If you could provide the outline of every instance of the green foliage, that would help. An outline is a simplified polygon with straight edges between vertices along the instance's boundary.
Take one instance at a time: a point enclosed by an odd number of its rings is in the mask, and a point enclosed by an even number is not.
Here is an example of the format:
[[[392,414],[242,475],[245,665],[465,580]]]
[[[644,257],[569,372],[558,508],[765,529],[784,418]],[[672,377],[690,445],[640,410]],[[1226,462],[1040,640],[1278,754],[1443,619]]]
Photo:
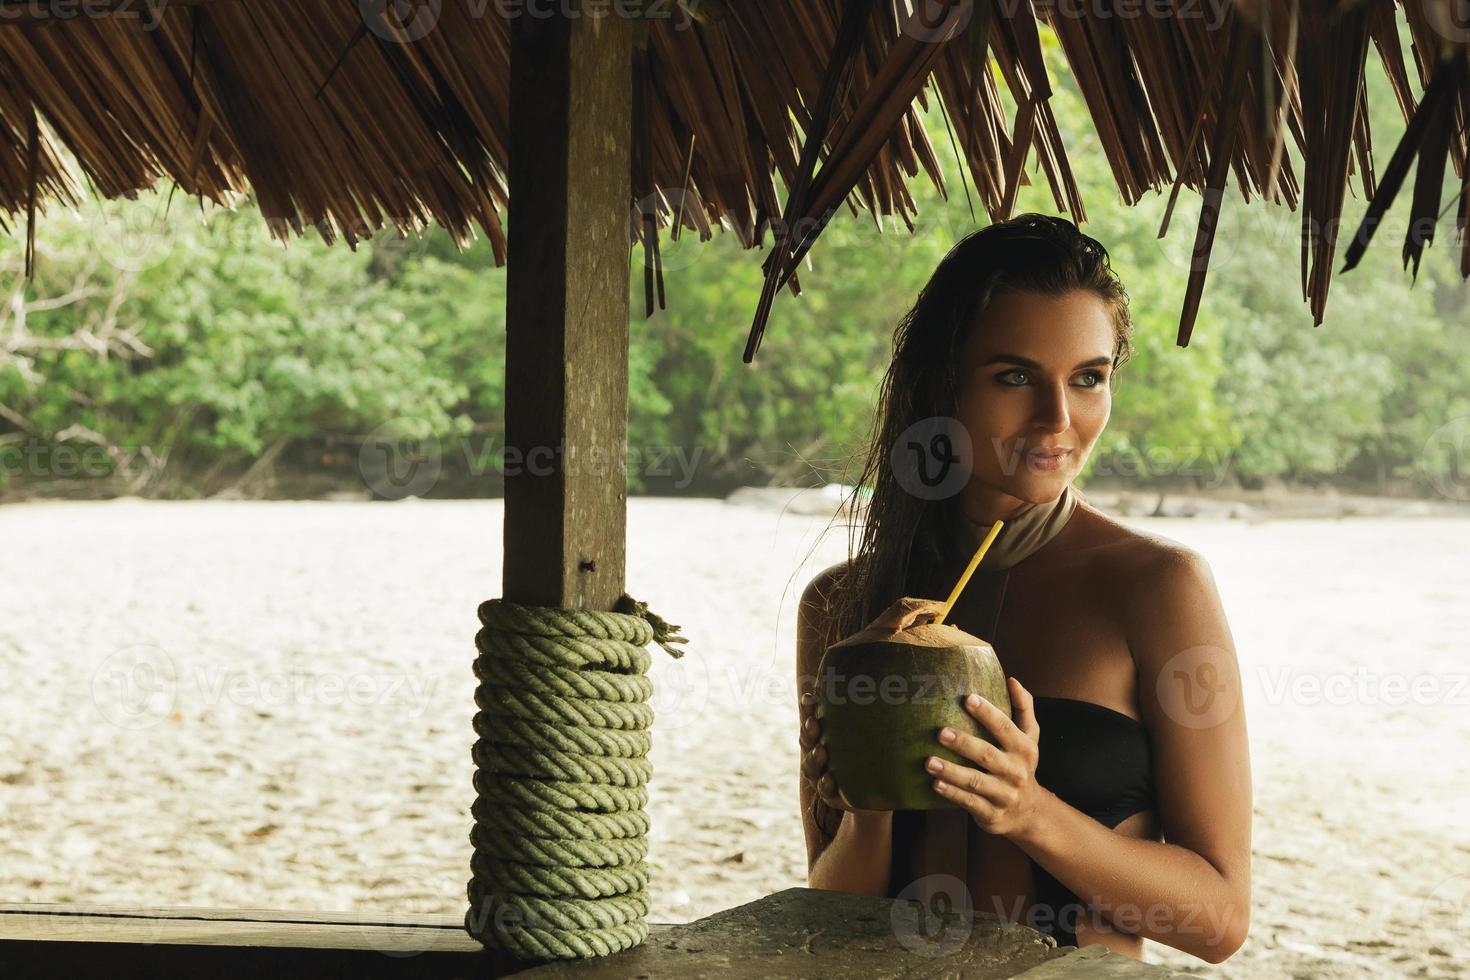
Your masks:
[[[130,205],[154,215],[122,233],[101,207],[47,215],[41,232],[44,243],[25,330],[33,337],[30,355],[10,361],[0,373],[0,402],[26,421],[22,431],[44,440],[77,439],[111,447],[127,459],[142,451],[169,464],[178,477],[163,489],[187,494],[193,489],[184,477],[190,466],[243,466],[271,446],[301,439],[353,438],[398,415],[424,418],[437,433],[456,430],[451,411],[464,400],[467,384],[435,364],[427,322],[410,316],[412,295],[368,274],[371,253],[301,241],[284,248],[268,240],[264,224],[252,210],[216,213],[203,222],[182,208],[163,218],[160,197]],[[80,334],[136,336],[137,350],[48,349]],[[48,301],[70,292],[81,298],[47,310]]]
[[[810,480],[837,475],[868,433],[878,382],[891,354],[893,328],[947,247],[947,237],[925,229],[915,235],[847,222],[829,229],[821,241],[822,259],[800,276],[802,294],[778,294],[763,342],[752,364],[741,361],[762,281],[759,253],[743,253],[732,235],[718,236],[702,246],[684,245],[682,268],[665,271],[669,307],[646,320],[635,315],[632,331],[635,348],[646,345],[658,351],[648,379],[677,410],[671,413],[636,405],[629,409],[633,433],[701,452],[703,475],[722,480]],[[642,310],[641,252],[636,255],[635,309]]]
[[[9,348],[0,347],[0,450],[17,445],[98,447],[138,492],[183,495],[214,492],[263,456],[282,452],[300,466],[349,457],[368,434],[386,425],[439,439],[462,492],[491,487],[481,470],[504,440],[505,278],[482,240],[461,253],[437,230],[406,242],[384,235],[353,250],[307,238],[275,243],[251,205],[201,216],[192,202],[146,194],[136,202],[90,203],[77,215],[53,208],[40,218],[38,278],[25,289],[29,312]],[[1117,375],[1113,416],[1085,475],[1165,475],[1192,464],[1202,482],[1222,477],[1219,460],[1244,477],[1426,479],[1458,462],[1425,450],[1438,431],[1470,415],[1463,379],[1470,376],[1470,293],[1454,269],[1453,217],[1446,215],[1413,287],[1398,258],[1402,228],[1381,230],[1358,270],[1335,274],[1324,324],[1314,328],[1298,282],[1300,218],[1282,207],[1227,195],[1193,339],[1183,350],[1174,344],[1199,208],[1198,194],[1182,190],[1166,238],[1158,239],[1169,188],[1152,190],[1133,206],[1121,201],[1073,81],[1055,58],[1053,106],[1088,213],[1082,228],[1105,244],[1132,300],[1135,355]],[[731,233],[664,244],[667,309],[643,317],[643,251],[632,251],[629,386],[630,490],[673,488],[642,466],[675,449],[693,459],[695,486],[853,479],[898,320],[952,242],[986,221],[972,215],[941,117],[928,120],[946,171],[947,200],[921,177],[912,185],[921,220],[913,234],[891,222],[880,232],[871,215],[838,215],[814,250],[798,295],[780,294],[755,363],[740,360],[760,289],[763,251],[742,251]],[[1386,158],[1404,123],[1378,73],[1369,72],[1375,144]],[[1034,158],[1017,210],[1057,210]],[[16,277],[19,237],[0,242],[0,268]],[[1362,200],[1350,199],[1335,264],[1362,211]],[[0,466],[0,480],[46,476]],[[336,473],[344,486],[362,485],[349,465]],[[1393,213],[1407,212],[1407,188]],[[1445,201],[1458,189],[1449,173]]]

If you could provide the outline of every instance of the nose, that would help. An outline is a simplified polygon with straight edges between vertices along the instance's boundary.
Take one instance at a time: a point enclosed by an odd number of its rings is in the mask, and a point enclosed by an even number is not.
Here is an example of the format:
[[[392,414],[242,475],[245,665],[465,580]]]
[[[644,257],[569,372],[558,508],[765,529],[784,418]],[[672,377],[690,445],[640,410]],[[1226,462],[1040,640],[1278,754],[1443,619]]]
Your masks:
[[[1053,433],[1065,432],[1070,426],[1068,399],[1065,383],[1037,388],[1037,400],[1034,411],[1034,424],[1043,431]]]

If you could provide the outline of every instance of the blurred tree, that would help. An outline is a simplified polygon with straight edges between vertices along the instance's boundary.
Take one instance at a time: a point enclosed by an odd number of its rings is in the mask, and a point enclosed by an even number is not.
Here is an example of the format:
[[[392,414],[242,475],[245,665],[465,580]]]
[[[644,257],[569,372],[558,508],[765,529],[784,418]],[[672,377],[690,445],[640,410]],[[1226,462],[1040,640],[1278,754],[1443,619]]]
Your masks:
[[[435,493],[495,493],[504,438],[505,280],[482,239],[460,252],[437,227],[420,237],[374,236],[355,251],[309,239],[274,243],[249,200],[208,212],[162,193],[42,213],[36,282],[20,279],[20,238],[0,239],[0,285],[8,290],[0,339],[0,485],[56,483],[63,492],[193,496],[228,488],[265,493],[276,471],[323,472],[324,486],[363,487],[353,461],[365,438],[385,428],[440,440],[445,473]],[[1199,207],[1198,194],[1182,191],[1166,237],[1158,238],[1168,187],[1149,192],[1133,207],[1121,201],[1074,81],[1052,60],[1053,107],[1088,211],[1082,229],[1102,241],[1131,298],[1135,356],[1116,376],[1113,415],[1082,479],[1183,477],[1211,485],[1225,479],[1359,480],[1387,489],[1413,484],[1423,491],[1461,461],[1444,449],[1442,434],[1470,421],[1469,289],[1456,272],[1453,216],[1446,215],[1413,286],[1398,257],[1407,190],[1356,270],[1335,276],[1324,323],[1314,330],[1298,283],[1300,218],[1282,207],[1227,194],[1196,329],[1187,350],[1174,344]],[[780,294],[756,364],[740,361],[760,287],[763,250],[743,252],[729,234],[664,241],[667,308],[643,317],[643,250],[630,256],[629,490],[718,492],[740,483],[852,481],[872,423],[877,386],[890,360],[894,329],[949,246],[987,220],[975,214],[942,117],[934,109],[927,121],[945,170],[947,199],[921,177],[911,188],[921,215],[913,233],[865,213],[837,215],[810,256],[798,295]],[[1371,127],[1381,157],[1396,143],[1405,123],[1379,72],[1368,71]],[[76,484],[44,461],[63,446],[90,453],[111,478]],[[1057,212],[1033,154],[1016,209]],[[1363,210],[1361,199],[1349,198],[1336,263]],[[653,466],[677,451],[695,468],[656,472]],[[1458,192],[1457,175],[1446,173],[1446,203]]]

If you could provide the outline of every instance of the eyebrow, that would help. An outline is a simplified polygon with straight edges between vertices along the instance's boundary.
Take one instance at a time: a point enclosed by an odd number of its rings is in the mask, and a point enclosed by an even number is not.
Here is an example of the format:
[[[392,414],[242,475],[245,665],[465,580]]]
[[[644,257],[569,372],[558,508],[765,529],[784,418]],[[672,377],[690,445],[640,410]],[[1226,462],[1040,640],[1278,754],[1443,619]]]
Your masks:
[[[1001,353],[992,356],[983,361],[981,367],[996,363],[1012,363],[1038,371],[1043,370],[1043,366],[1035,361],[1017,354]],[[1089,367],[1112,365],[1112,357],[1100,356],[1080,363],[1075,367],[1074,371]]]

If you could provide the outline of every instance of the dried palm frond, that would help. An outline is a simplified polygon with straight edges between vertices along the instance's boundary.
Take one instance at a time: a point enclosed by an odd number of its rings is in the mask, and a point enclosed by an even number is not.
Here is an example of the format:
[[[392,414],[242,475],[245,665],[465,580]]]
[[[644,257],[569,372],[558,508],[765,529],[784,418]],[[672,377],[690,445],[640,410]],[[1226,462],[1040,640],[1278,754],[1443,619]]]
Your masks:
[[[1058,209],[1083,222],[1086,214],[1054,115],[1041,24],[1051,28],[1082,95],[1120,195],[1133,203],[1149,190],[1192,188],[1204,197],[1177,341],[1186,346],[1199,308],[1213,235],[1231,173],[1245,200],[1257,193],[1302,212],[1302,293],[1321,323],[1348,181],[1356,172],[1373,206],[1347,253],[1350,269],[1416,158],[1412,229],[1403,256],[1415,268],[1432,233],[1446,161],[1466,180],[1470,58],[1454,0],[1417,0],[1402,7],[1426,98],[1415,106],[1399,46],[1395,0],[1171,0],[1132,8],[1042,0],[681,0],[671,16],[648,17],[635,59],[635,141],[629,185],[629,240],[647,251],[647,312],[664,302],[659,234],[710,236],[722,224],[747,247],[774,242],[744,359],[753,359],[779,288],[799,289],[796,268],[833,214],[843,206],[914,224],[908,182],[920,172],[947,192],[920,110],[936,97],[975,197],[991,221],[1010,216],[1033,151]],[[0,225],[24,213],[29,236],[47,200],[76,200],[56,143],[68,149],[96,193],[119,198],[169,180],[189,194],[226,204],[250,188],[275,235],[316,233],[351,245],[385,227],[410,235],[437,221],[462,245],[483,229],[498,264],[507,254],[500,212],[507,205],[510,31],[497,3],[356,4],[345,0],[176,0],[160,7],[96,0],[66,18],[34,0],[0,0]],[[1371,39],[1410,128],[1375,188],[1364,79]],[[1470,277],[1470,195],[1462,185],[1458,214],[1464,275]]]

